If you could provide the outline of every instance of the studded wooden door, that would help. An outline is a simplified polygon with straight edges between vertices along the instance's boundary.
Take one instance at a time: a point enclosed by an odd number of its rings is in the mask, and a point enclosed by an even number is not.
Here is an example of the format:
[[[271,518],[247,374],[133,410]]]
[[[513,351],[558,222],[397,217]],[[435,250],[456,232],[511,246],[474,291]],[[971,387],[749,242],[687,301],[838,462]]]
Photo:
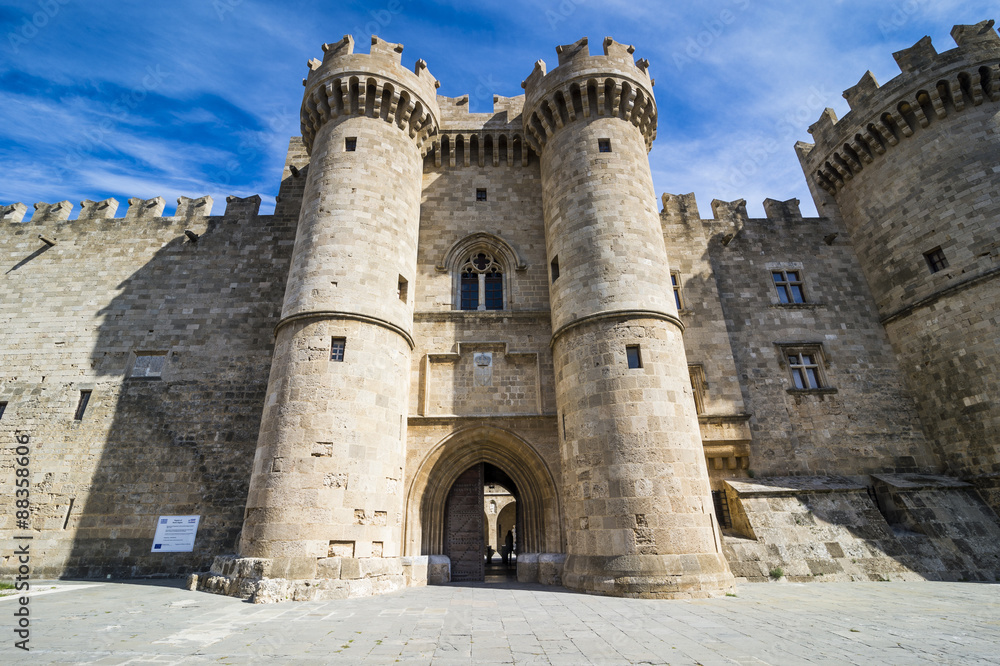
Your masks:
[[[446,509],[446,553],[451,561],[451,576],[453,581],[484,581],[484,467],[481,463],[467,469],[456,481],[449,494]]]

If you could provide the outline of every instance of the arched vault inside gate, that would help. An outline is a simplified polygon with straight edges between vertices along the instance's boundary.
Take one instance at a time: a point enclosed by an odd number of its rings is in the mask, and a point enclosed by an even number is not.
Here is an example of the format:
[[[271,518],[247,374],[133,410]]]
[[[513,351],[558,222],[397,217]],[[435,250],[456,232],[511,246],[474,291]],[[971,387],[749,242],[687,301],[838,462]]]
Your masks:
[[[498,468],[508,475],[517,487],[520,502],[519,549],[522,553],[563,553],[565,544],[555,483],[548,465],[528,443],[510,431],[490,426],[473,426],[453,433],[440,442],[423,460],[411,480],[407,494],[404,555],[444,554],[445,550],[445,511],[448,494],[458,477],[470,467],[479,463],[487,463]]]

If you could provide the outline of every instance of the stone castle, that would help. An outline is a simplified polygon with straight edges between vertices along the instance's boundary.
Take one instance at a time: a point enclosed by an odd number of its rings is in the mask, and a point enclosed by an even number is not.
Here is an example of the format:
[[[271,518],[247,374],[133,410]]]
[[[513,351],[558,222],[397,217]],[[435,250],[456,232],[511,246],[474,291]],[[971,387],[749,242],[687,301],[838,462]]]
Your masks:
[[[749,219],[744,201],[712,201],[713,219],[700,219],[693,195],[664,194],[659,208],[647,157],[659,122],[648,62],[608,37],[592,56],[587,39],[557,48],[557,67],[537,61],[519,97],[495,97],[492,113],[469,113],[468,97],[442,97],[425,61],[403,67],[400,46],[372,37],[370,53],[356,53],[352,37],[323,46],[323,60],[310,60],[301,112],[302,136],[291,139],[274,215],[259,215],[260,197],[227,199],[224,215],[213,215],[211,198],[179,199],[175,216],[162,217],[165,201],[132,199],[122,219],[115,200],[84,201],[75,220],[67,202],[3,208],[0,238],[4,274],[0,313],[0,417],[3,498],[13,506],[19,441],[30,448],[30,520],[18,522],[9,506],[0,522],[4,571],[16,571],[16,537],[31,536],[32,576],[106,577],[193,575],[198,587],[260,601],[360,596],[421,584],[483,579],[485,545],[504,542],[483,503],[500,496],[516,533],[516,577],[593,593],[649,598],[719,595],[739,580],[996,580],[1000,573],[1000,216],[1000,38],[990,21],[952,29],[957,47],[939,54],[926,37],[895,56],[902,73],[881,87],[868,72],[845,94],[852,111],[839,121],[829,109],[810,130],[816,143],[795,145],[821,217],[803,219],[797,201],[765,200],[766,219]],[[160,516],[200,516],[192,552],[150,552]]]

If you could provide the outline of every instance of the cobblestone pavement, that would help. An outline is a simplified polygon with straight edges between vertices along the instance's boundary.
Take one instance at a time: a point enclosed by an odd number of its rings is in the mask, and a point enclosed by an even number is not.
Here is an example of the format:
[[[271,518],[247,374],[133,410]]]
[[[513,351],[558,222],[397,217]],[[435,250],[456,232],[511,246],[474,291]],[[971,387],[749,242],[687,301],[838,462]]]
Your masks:
[[[183,590],[179,582],[57,582],[35,585],[30,604],[30,654],[13,647],[15,598],[1,598],[0,663],[65,664],[335,663],[402,664],[630,664],[971,664],[1000,662],[1000,586],[991,584],[933,583],[875,583],[751,584],[739,586],[737,596],[695,601],[636,600],[590,596],[534,585],[479,585],[412,588],[386,596],[338,601],[252,605],[236,599]]]

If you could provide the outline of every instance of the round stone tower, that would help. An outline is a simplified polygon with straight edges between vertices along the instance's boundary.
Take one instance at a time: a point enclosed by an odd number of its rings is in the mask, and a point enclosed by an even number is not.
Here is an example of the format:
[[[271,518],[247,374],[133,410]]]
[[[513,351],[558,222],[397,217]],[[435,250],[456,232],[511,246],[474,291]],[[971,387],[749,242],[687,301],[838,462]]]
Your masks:
[[[676,314],[665,247],[647,154],[655,135],[657,114],[646,60],[633,61],[632,48],[605,38],[603,56],[589,56],[586,38],[558,49],[559,66],[548,74],[542,61],[523,84],[526,94],[523,119],[528,140],[540,156],[547,255],[549,261],[554,363],[564,482],[567,553],[563,581],[569,588],[621,596],[666,597],[706,596],[728,588],[733,580],[722,552],[682,340],[682,325]]]
[[[946,472],[969,478],[1000,474],[1000,367],[996,364],[1000,302],[1000,241],[997,209],[1000,203],[1000,38],[990,22],[955,26],[951,33],[959,47],[938,54],[927,37],[894,56],[903,73],[881,87],[868,71],[857,85],[844,92],[852,110],[839,121],[829,108],[810,129],[816,143],[796,146],[821,214],[842,213],[879,309],[880,317],[908,378],[924,424],[940,453]]]
[[[402,46],[372,38],[371,54],[353,54],[353,39],[347,35],[338,43],[324,45],[324,60],[311,60],[301,112],[303,138],[311,159],[307,170],[290,176],[307,178],[281,315],[250,486],[240,550],[243,558],[265,558],[265,577],[290,580],[347,579],[352,597],[402,585],[400,560],[406,420],[412,340],[413,284],[416,268],[422,158],[438,128],[437,83],[420,60],[412,73],[401,66]]]

